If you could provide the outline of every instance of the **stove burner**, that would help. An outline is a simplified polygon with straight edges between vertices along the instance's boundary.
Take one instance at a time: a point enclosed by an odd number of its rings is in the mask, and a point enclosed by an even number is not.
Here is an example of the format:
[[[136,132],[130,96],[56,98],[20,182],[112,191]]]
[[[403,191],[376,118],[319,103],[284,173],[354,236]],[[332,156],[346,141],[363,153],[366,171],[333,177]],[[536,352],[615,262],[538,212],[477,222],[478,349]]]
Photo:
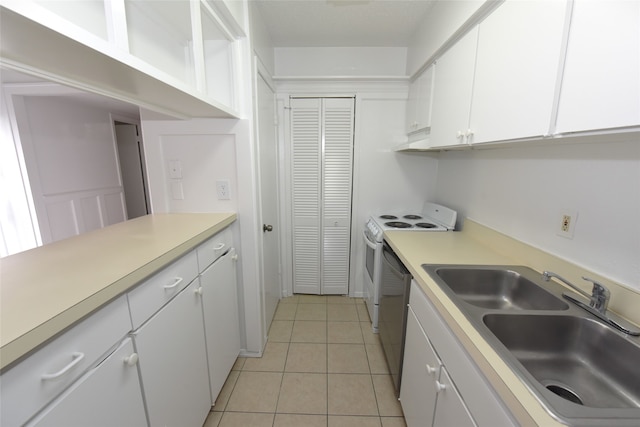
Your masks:
[[[382,219],[393,220],[398,219],[398,217],[393,215],[381,215],[380,218]]]
[[[385,225],[392,228],[410,228],[413,226],[410,224],[405,222],[399,221],[389,221],[391,222],[386,222]]]
[[[417,220],[422,219],[422,217],[418,215],[406,215],[402,217],[409,220]]]
[[[416,223],[415,225],[416,227],[428,229],[434,228],[438,227],[436,225],[431,223],[426,223],[422,222],[420,223]]]

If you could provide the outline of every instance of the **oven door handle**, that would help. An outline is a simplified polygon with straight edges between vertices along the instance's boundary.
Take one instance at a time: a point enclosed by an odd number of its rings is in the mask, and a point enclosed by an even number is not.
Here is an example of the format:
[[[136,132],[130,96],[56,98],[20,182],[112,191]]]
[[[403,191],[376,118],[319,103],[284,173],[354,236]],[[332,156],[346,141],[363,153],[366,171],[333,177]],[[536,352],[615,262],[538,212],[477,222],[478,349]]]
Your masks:
[[[367,246],[373,250],[376,250],[377,245],[369,239],[365,231],[363,231],[363,234],[364,240]]]

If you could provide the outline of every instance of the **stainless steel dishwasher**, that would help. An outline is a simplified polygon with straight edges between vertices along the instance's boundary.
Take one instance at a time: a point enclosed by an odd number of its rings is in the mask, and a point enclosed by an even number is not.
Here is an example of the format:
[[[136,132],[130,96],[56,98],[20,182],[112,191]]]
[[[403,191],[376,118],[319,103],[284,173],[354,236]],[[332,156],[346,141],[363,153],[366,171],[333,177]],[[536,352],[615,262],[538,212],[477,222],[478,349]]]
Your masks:
[[[384,241],[382,252],[379,309],[379,334],[389,368],[396,390],[396,394],[399,394],[402,369],[404,342],[410,287],[412,276],[388,244]]]

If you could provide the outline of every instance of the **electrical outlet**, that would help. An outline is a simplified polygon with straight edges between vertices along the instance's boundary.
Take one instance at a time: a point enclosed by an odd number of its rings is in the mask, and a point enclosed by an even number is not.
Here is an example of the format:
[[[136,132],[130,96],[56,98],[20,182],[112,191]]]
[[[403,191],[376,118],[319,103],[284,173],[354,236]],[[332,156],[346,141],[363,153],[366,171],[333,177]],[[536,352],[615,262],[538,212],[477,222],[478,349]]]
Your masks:
[[[230,188],[229,181],[227,180],[218,180],[216,182],[217,196],[218,200],[230,200]]]
[[[575,225],[577,221],[578,212],[573,211],[569,211],[565,210],[560,216],[559,226],[557,230],[557,235],[570,239],[572,239],[574,234]]]

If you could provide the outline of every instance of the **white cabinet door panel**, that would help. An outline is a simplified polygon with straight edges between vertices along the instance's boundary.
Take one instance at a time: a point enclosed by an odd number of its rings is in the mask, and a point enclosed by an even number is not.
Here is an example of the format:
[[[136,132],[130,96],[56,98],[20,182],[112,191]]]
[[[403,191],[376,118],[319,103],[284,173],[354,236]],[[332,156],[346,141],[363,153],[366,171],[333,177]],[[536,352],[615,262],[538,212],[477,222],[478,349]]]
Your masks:
[[[195,291],[200,286],[197,278],[134,334],[135,347],[139,355],[139,366],[151,426],[201,427],[211,407],[211,401],[207,370],[206,353],[200,296]]]
[[[581,0],[574,2],[573,12],[558,114],[556,132],[561,133],[615,128],[640,125],[640,1],[597,1]]]
[[[207,352],[212,400],[213,404],[219,393],[240,352],[240,339],[235,264],[233,257],[236,251],[232,250],[219,259],[202,273],[200,279],[206,336]]]
[[[131,339],[127,337],[118,349],[94,369],[90,371],[78,381],[57,400],[44,410],[31,425],[42,427],[50,426],[81,427],[145,426],[147,424],[137,366],[134,362],[130,365],[124,360],[133,355],[134,351]]]
[[[477,143],[543,136],[549,133],[561,55],[561,50],[566,17],[566,1],[522,1],[508,0],[482,22],[479,26],[478,42],[470,122],[470,128],[473,134],[469,142]]]
[[[433,418],[437,395],[435,384],[441,369],[441,363],[418,322],[413,310],[409,309],[407,317],[407,325],[401,386],[400,400],[403,410],[406,423],[408,427],[430,426]]]
[[[476,427],[476,424],[464,403],[462,398],[448,374],[446,368],[443,368],[440,373],[440,377],[439,384],[441,389],[438,393],[437,403],[433,423],[433,427]]]
[[[430,139],[432,147],[442,147],[465,144],[466,140],[465,135],[468,129],[471,99],[472,94],[478,29],[475,27],[437,60],[435,67],[435,75]]]

